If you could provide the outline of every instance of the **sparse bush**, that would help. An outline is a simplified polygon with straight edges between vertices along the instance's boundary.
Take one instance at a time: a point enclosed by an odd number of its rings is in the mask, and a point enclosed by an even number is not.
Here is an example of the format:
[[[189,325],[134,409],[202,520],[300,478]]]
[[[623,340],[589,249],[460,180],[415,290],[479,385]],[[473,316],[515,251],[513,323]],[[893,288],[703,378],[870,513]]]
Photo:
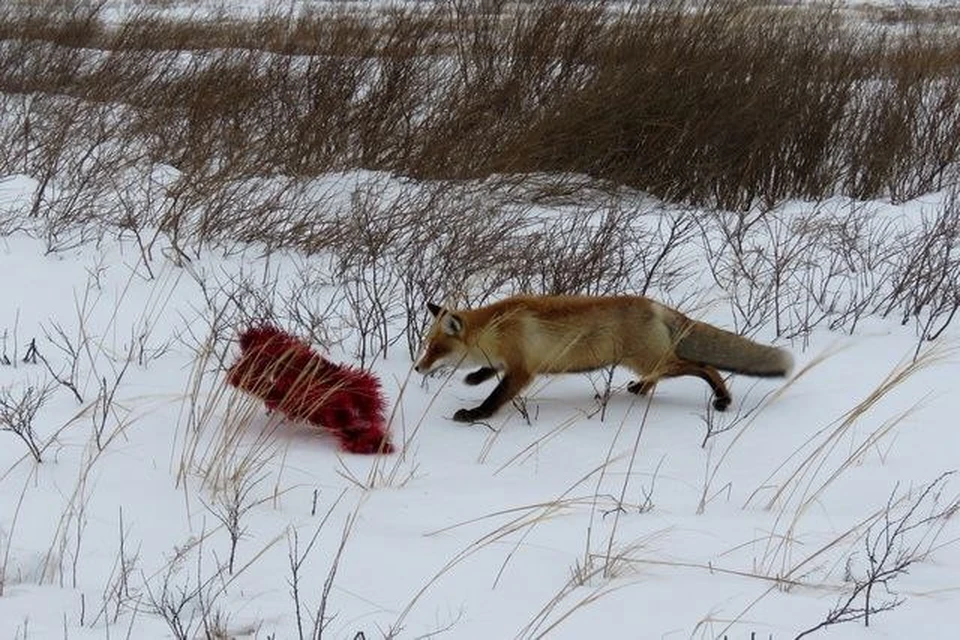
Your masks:
[[[942,494],[948,479],[955,472],[947,472],[920,489],[915,498],[909,493],[897,497],[896,489],[891,494],[883,511],[863,536],[863,561],[853,556],[848,558],[845,571],[847,587],[835,606],[820,623],[800,632],[795,640],[834,625],[860,621],[868,627],[873,616],[900,606],[905,600],[893,590],[892,582],[909,572],[910,567],[923,561],[933,552],[947,520],[955,516],[960,509],[960,499],[955,497],[944,500]]]
[[[23,388],[18,392],[11,387],[3,387],[0,391],[0,431],[7,431],[17,436],[27,447],[30,454],[37,463],[42,462],[42,454],[45,447],[34,429],[34,421],[39,411],[47,401],[55,389],[55,385],[49,383],[42,386],[29,385]]]
[[[70,122],[110,134],[117,147],[174,167],[183,174],[179,212],[203,207],[203,227],[228,225],[246,200],[224,189],[229,181],[251,176],[312,176],[349,168],[384,170],[430,179],[459,179],[521,173],[587,174],[602,181],[640,188],[664,199],[743,210],[792,198],[819,199],[842,192],[860,198],[907,199],[954,182],[960,145],[960,51],[955,40],[930,29],[889,31],[880,25],[852,27],[839,9],[810,7],[774,8],[743,2],[621,4],[476,1],[434,3],[359,14],[342,11],[265,12],[252,21],[172,20],[144,8],[117,24],[107,23],[96,3],[57,3],[58,11],[13,7],[0,13],[0,93],[34,94],[38,104],[55,99],[56,112],[32,108],[2,123],[1,141],[15,164],[41,134],[61,143],[43,145],[46,160],[38,170],[38,204],[71,139],[61,133]],[[126,105],[124,119],[103,119],[103,105]],[[105,183],[92,178],[62,206]],[[190,198],[189,184],[203,202]]]

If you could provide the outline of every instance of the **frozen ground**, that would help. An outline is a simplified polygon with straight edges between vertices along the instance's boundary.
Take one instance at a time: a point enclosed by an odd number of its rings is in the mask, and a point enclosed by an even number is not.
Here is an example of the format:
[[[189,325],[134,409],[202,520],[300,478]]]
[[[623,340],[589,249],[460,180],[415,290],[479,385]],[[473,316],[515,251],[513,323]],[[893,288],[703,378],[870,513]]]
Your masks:
[[[230,244],[184,252],[160,232],[52,228],[30,213],[35,192],[69,213],[108,201],[71,204],[69,187],[14,175],[0,179],[0,638],[301,638],[306,637],[395,638],[793,638],[825,621],[834,609],[856,620],[817,631],[816,638],[954,638],[960,594],[960,477],[958,324],[918,348],[916,318],[865,316],[777,343],[795,353],[795,375],[786,381],[731,377],[734,404],[726,414],[713,414],[704,383],[690,379],[665,382],[649,400],[625,393],[626,373],[615,375],[608,404],[598,403],[603,375],[540,378],[525,395],[529,420],[509,406],[486,425],[460,425],[449,419],[458,408],[476,405],[491,388],[463,386],[459,376],[422,380],[414,374],[399,326],[388,354],[370,365],[383,382],[397,454],[375,458],[342,454],[331,439],[307,426],[285,422],[224,384],[224,368],[236,356],[235,329],[269,311],[288,329],[307,331],[292,315],[313,320],[314,343],[336,361],[357,362],[359,319],[347,306],[333,258]],[[716,231],[707,221],[703,237],[680,249],[672,288],[655,295],[719,326],[742,329],[737,303],[756,304],[749,281],[732,279],[718,287],[702,242]],[[934,194],[899,206],[877,203],[787,203],[767,230],[792,251],[790,217],[804,223],[814,207],[838,213],[823,230],[842,236],[846,212],[876,226],[878,243],[921,227],[950,197]],[[108,2],[117,16],[144,6],[182,15],[248,15],[267,7],[369,5],[343,2]],[[367,180],[384,199],[418,184],[360,172],[323,179],[315,210],[346,208]],[[837,266],[816,256],[794,267],[803,278],[777,299],[787,323],[818,313],[802,288]],[[853,267],[818,294],[842,307],[884,276],[870,270],[870,253],[849,256]],[[161,208],[176,168],[147,167],[123,195],[149,194]],[[525,212],[545,227],[560,226],[574,207],[534,205]],[[752,237],[742,256],[764,269],[770,253]],[[644,199],[637,225],[674,212]],[[759,340],[772,341],[776,328],[765,322],[748,328]],[[403,301],[391,298],[391,319],[401,324]],[[507,207],[491,193],[482,215]],[[684,212],[710,222],[718,212]],[[392,210],[388,202],[371,205],[373,212]],[[456,208],[456,193],[440,205]],[[142,241],[153,241],[146,261]]]
[[[732,377],[733,406],[727,415],[708,415],[706,385],[687,379],[662,384],[649,402],[625,393],[622,373],[601,421],[595,394],[602,380],[581,375],[540,379],[528,394],[529,424],[511,407],[485,426],[452,423],[454,410],[477,403],[490,389],[410,375],[411,361],[399,345],[374,365],[389,399],[398,454],[377,458],[339,454],[332,440],[301,425],[283,423],[223,385],[222,370],[210,348],[234,348],[208,340],[238,281],[260,283],[265,298],[287,296],[311,261],[291,254],[262,256],[257,248],[209,251],[184,263],[171,251],[158,252],[147,271],[134,240],[107,238],[51,253],[27,216],[33,181],[13,175],[0,180],[0,212],[23,226],[0,237],[0,359],[0,385],[9,404],[31,389],[49,389],[32,422],[42,461],[37,464],[16,434],[0,431],[0,638],[298,637],[311,634],[322,602],[326,638],[420,637],[439,632],[450,638],[726,637],[790,638],[822,621],[866,573],[871,542],[910,564],[871,594],[873,608],[902,598],[900,607],[818,633],[833,638],[953,638],[960,595],[960,526],[956,517],[924,520],[957,502],[960,482],[952,476],[924,489],[960,465],[957,328],[923,349],[919,368],[907,365],[918,344],[912,325],[865,319],[852,335],[817,330],[806,343],[795,341],[796,378],[785,382]],[[723,304],[713,304],[699,315],[714,323],[732,326]],[[329,357],[350,362],[354,345],[348,331]],[[925,205],[914,202],[884,211],[910,222]],[[235,564],[229,572],[231,504],[238,516]],[[707,422],[731,429],[704,440]],[[883,386],[898,371],[904,379]]]

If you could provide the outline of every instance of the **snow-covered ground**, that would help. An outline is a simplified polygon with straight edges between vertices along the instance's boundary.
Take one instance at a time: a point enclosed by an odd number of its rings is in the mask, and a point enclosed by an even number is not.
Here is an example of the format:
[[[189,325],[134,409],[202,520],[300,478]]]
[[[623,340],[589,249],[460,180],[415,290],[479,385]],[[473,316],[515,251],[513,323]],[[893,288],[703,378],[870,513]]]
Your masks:
[[[8,404],[48,390],[32,421],[42,461],[38,464],[15,433],[0,431],[0,638],[219,637],[293,638],[311,635],[318,614],[331,638],[418,637],[441,632],[449,638],[570,637],[790,637],[817,624],[863,580],[872,558],[880,569],[911,561],[871,593],[871,608],[902,599],[896,609],[819,632],[835,638],[954,638],[953,614],[960,601],[960,526],[956,517],[924,520],[958,501],[960,479],[939,476],[960,467],[957,328],[922,348],[918,367],[909,365],[918,342],[912,326],[874,318],[863,319],[852,335],[819,329],[793,344],[796,377],[786,381],[732,377],[733,407],[724,415],[709,414],[707,388],[697,379],[664,382],[649,400],[625,393],[622,371],[601,420],[595,395],[601,378],[575,375],[539,379],[528,393],[529,424],[510,406],[485,426],[452,423],[454,410],[476,404],[490,389],[412,375],[410,358],[399,345],[372,365],[389,399],[392,434],[401,451],[388,457],[340,454],[333,440],[306,426],[286,423],[225,385],[217,358],[219,317],[243,283],[260,283],[264,299],[288,297],[309,266],[323,270],[323,259],[240,248],[205,252],[186,261],[174,251],[157,251],[148,271],[135,240],[110,236],[53,253],[27,217],[35,182],[20,176],[0,178],[0,219],[23,222],[0,238],[0,359],[0,387]],[[915,221],[931,201],[881,208],[889,216]],[[329,357],[351,362],[356,337],[347,330]],[[698,315],[724,327],[733,325],[725,304],[714,304]],[[239,517],[234,569],[229,572],[231,504]],[[311,293],[320,309],[337,288],[326,285]],[[870,544],[894,554],[888,560],[866,551]],[[708,422],[725,430],[704,441]],[[770,340],[772,328],[760,327],[757,337]],[[704,289],[709,303],[724,293]]]
[[[525,393],[527,415],[506,406],[485,426],[452,422],[456,409],[478,405],[493,385],[465,386],[460,374],[423,380],[411,371],[397,289],[389,293],[392,344],[387,355],[367,361],[383,383],[396,453],[385,456],[348,455],[314,427],[287,422],[225,383],[224,369],[237,357],[236,330],[264,313],[314,341],[334,361],[357,363],[361,342],[357,309],[350,309],[331,256],[212,241],[197,251],[153,229],[52,227],[31,212],[36,193],[71,214],[70,186],[0,173],[0,638],[304,638],[492,638],[791,638],[826,621],[834,609],[855,620],[821,629],[814,638],[954,638],[960,595],[960,428],[960,325],[956,320],[932,342],[918,340],[918,318],[869,315],[839,316],[873,286],[892,287],[886,265],[896,263],[898,242],[956,203],[946,191],[906,203],[788,202],[745,233],[744,269],[795,268],[772,311],[769,282],[752,283],[717,253],[719,212],[681,212],[701,224],[665,263],[637,261],[672,276],[653,283],[649,293],[699,318],[792,350],[797,366],[786,381],[730,376],[733,404],[726,414],[711,412],[707,386],[693,378],[666,381],[648,399],[626,394],[627,373],[616,372],[609,401],[602,406],[603,374],[541,377]],[[313,213],[384,199],[370,208],[390,213],[393,199],[421,188],[415,181],[360,171],[322,178],[295,198],[320,202],[301,219],[266,225],[277,232],[311,227]],[[183,16],[251,15],[268,7],[368,7],[363,2],[157,1],[108,0],[104,10],[120,17],[145,6]],[[516,210],[530,218],[523,234],[555,229],[592,206],[516,202],[524,193],[467,188],[470,198],[490,199],[477,215]],[[138,166],[116,180],[126,211],[161,207],[178,169]],[[656,229],[681,211],[626,191],[616,211]],[[858,236],[844,265],[844,245],[794,260],[817,233]],[[462,283],[483,282],[483,270],[461,261]],[[877,259],[860,240],[887,243]],[[771,317],[789,326],[780,340]],[[767,251],[771,239],[783,240],[782,252]],[[263,193],[283,190],[265,179]]]

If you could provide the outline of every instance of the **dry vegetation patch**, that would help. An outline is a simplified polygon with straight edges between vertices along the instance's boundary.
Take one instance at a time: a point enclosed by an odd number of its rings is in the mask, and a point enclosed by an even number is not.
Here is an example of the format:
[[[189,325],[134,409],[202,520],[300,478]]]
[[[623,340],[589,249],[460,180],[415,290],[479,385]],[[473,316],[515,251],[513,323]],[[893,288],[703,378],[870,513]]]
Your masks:
[[[895,314],[925,339],[939,336],[960,307],[956,198],[947,197],[919,223],[903,229],[854,204],[835,207],[829,196],[905,199],[955,184],[960,138],[960,45],[918,23],[883,28],[830,7],[790,8],[742,2],[656,4],[472,1],[417,3],[364,13],[351,6],[298,11],[268,10],[255,19],[174,19],[152,4],[109,21],[103,4],[76,2],[7,4],[0,14],[0,172],[27,174],[36,184],[29,212],[53,252],[112,233],[134,236],[147,269],[161,248],[180,265],[207,247],[257,243],[268,252],[285,247],[328,258],[345,326],[358,337],[358,358],[367,365],[402,340],[412,356],[423,328],[422,300],[453,294],[474,305],[511,291],[600,294],[625,291],[648,293],[686,307],[691,293],[677,287],[705,270],[725,293],[738,330],[749,333],[770,322],[779,336],[801,337],[817,326],[853,330],[864,316]],[[290,311],[313,334],[329,314],[292,305]],[[779,205],[794,197],[823,202],[789,215]],[[691,270],[690,243],[699,244],[708,268]],[[625,185],[683,206],[658,206]],[[0,220],[0,228],[22,229],[23,220]],[[543,212],[541,203],[557,207],[557,218]]]
[[[104,104],[125,105],[122,126],[112,133],[125,149],[197,174],[195,178],[277,174],[305,176],[352,168],[384,170],[430,179],[483,178],[494,174],[544,172],[576,173],[641,189],[670,200],[742,210],[791,198],[821,198],[836,194],[907,199],[953,181],[960,138],[960,47],[955,39],[913,23],[893,29],[828,7],[785,8],[738,2],[645,4],[481,1],[428,3],[361,13],[351,9],[267,11],[255,19],[174,19],[149,5],[111,23],[100,4],[77,2],[9,4],[0,15],[0,87],[7,103],[26,93],[60,101],[72,96],[78,121]],[[32,144],[29,132],[48,128],[42,113],[29,108],[13,109],[3,126],[22,133],[3,136],[14,157]]]

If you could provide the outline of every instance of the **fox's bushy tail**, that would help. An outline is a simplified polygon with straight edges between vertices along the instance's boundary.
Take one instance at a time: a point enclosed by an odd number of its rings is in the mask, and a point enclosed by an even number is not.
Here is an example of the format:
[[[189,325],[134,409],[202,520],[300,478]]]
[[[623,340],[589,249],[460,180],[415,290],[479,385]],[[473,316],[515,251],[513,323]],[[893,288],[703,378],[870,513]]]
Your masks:
[[[680,358],[702,364],[709,365],[724,371],[760,377],[780,377],[788,375],[793,365],[792,355],[784,349],[761,344],[739,335],[704,323],[685,318],[675,329],[675,353]]]

